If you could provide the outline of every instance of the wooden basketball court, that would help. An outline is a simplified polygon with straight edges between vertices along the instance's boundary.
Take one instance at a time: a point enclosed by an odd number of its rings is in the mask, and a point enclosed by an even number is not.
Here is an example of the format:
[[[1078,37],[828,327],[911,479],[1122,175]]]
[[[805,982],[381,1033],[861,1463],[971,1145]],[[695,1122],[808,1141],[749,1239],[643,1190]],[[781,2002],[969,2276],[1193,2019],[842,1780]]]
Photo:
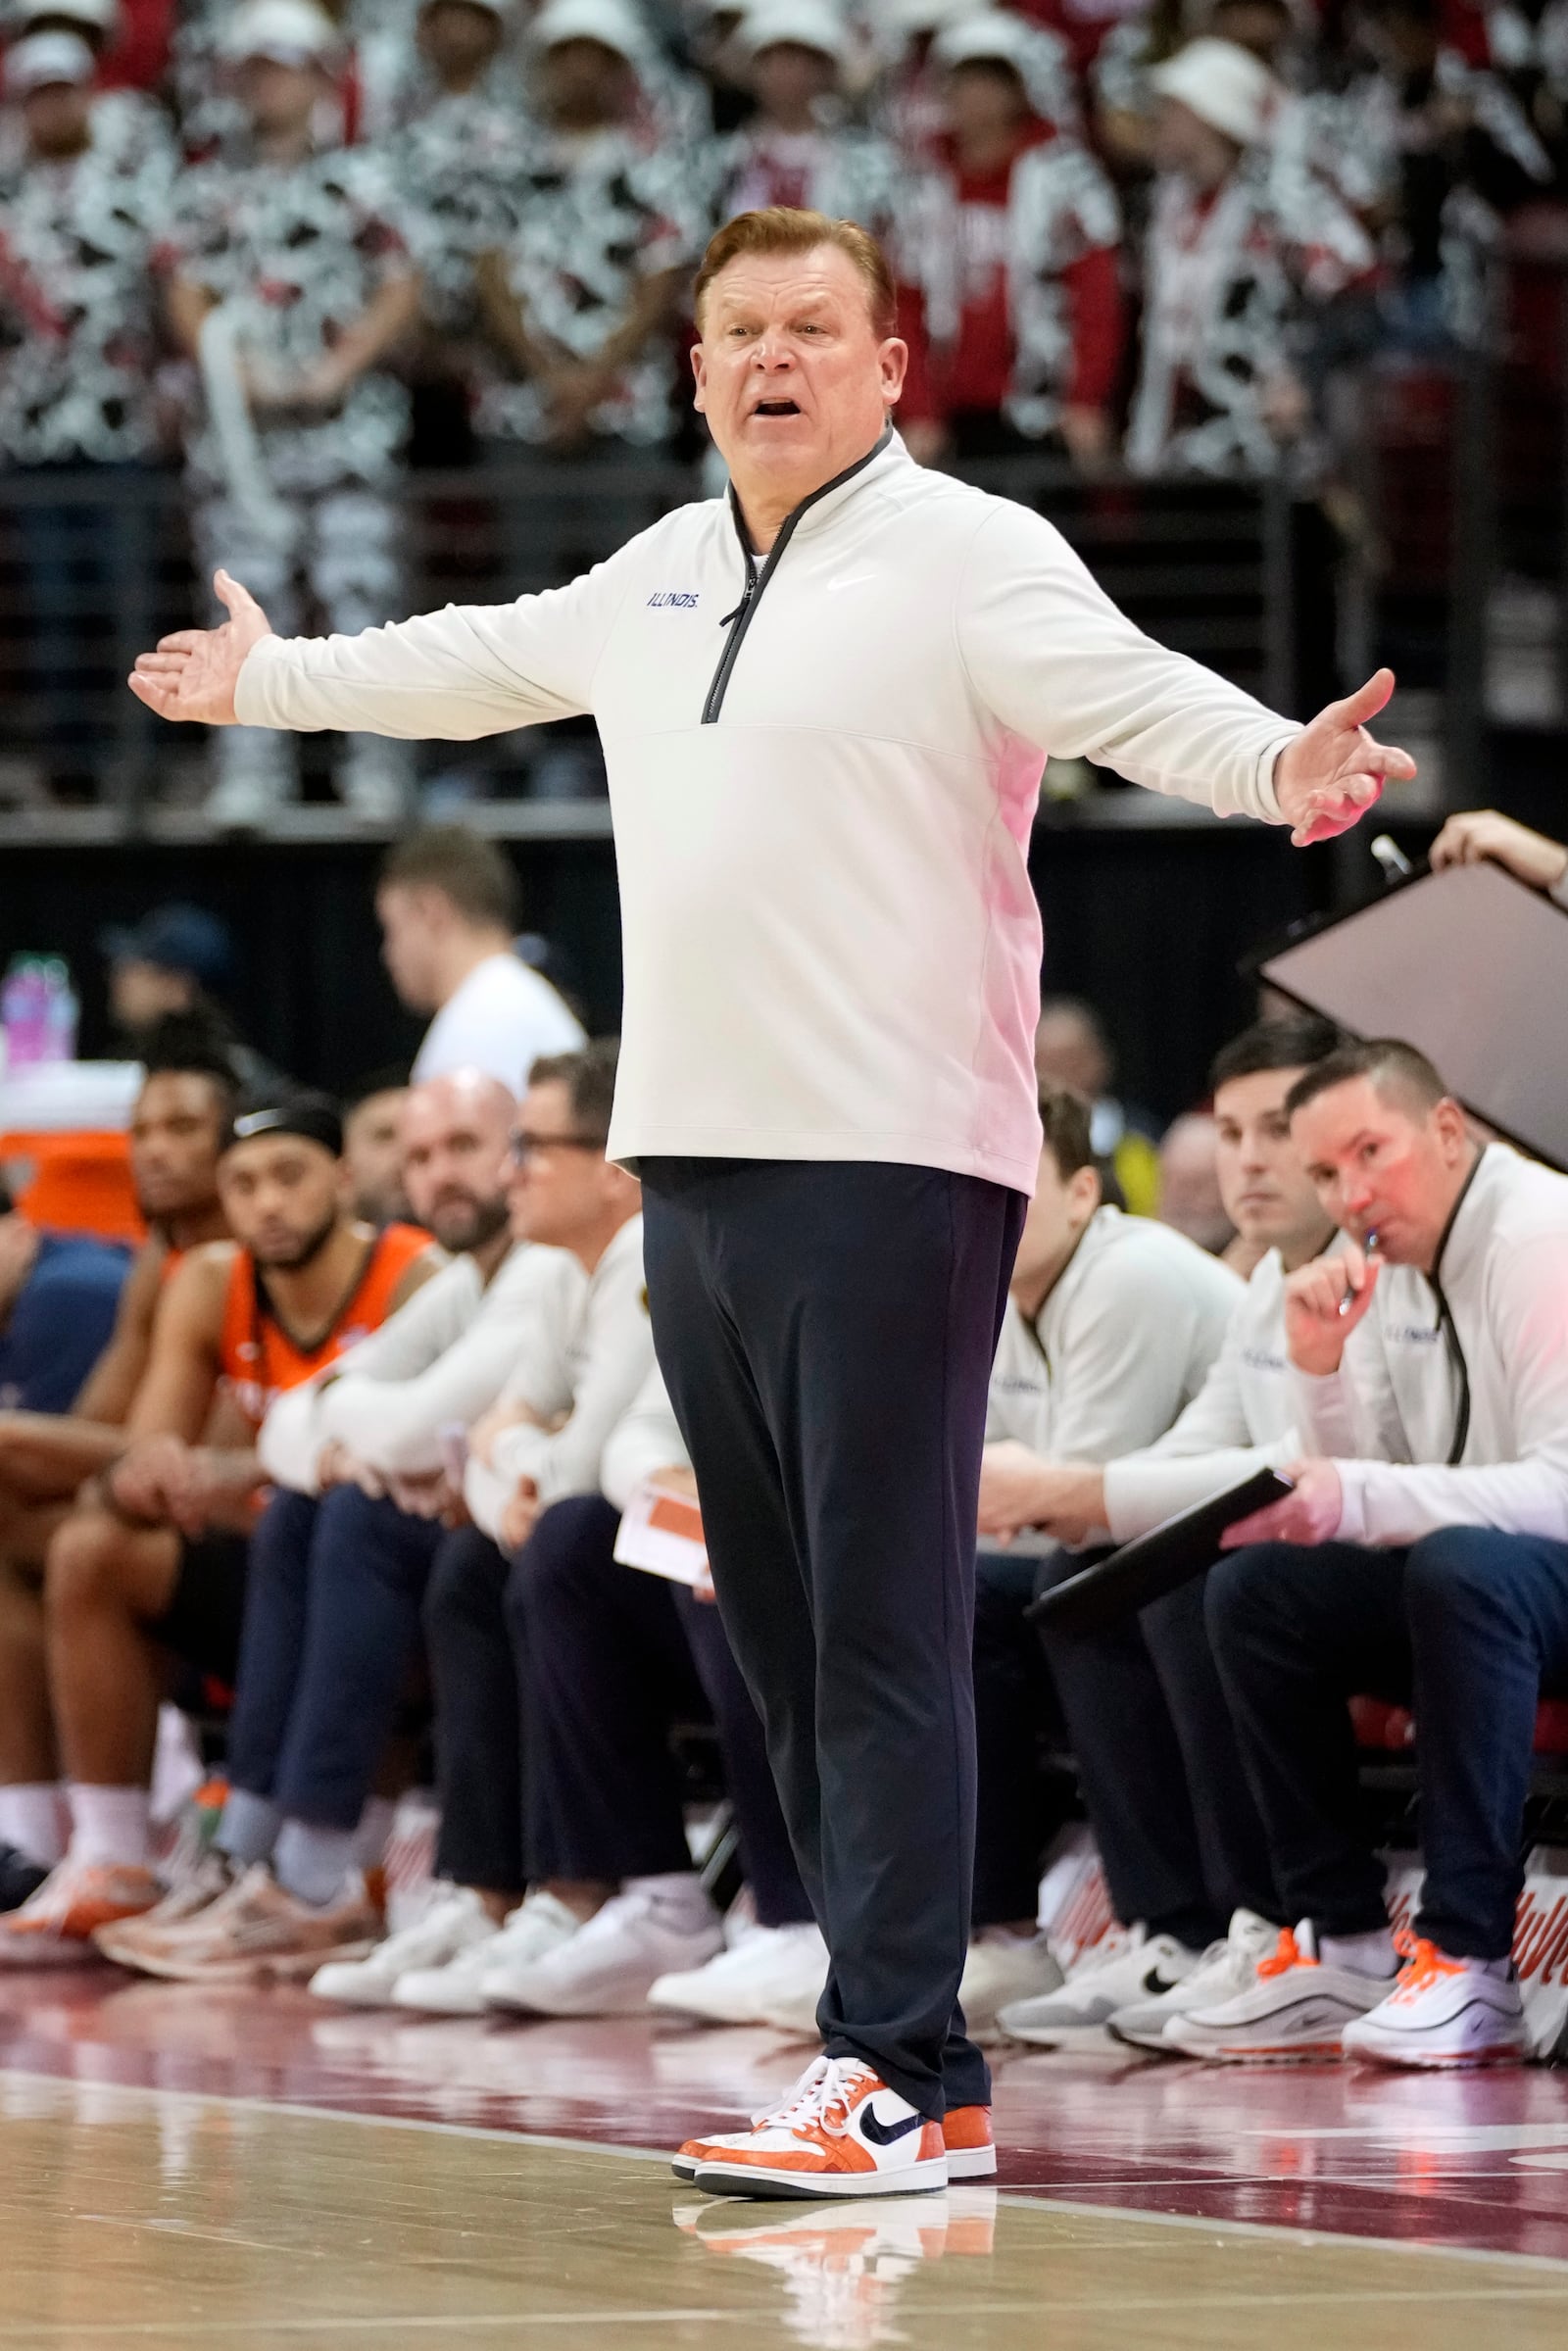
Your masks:
[[[727,2126],[793,2077],[806,2053],[766,2033],[601,2025],[477,2026],[327,2012],[299,1991],[228,1993],[129,1984],[107,1969],[0,1982],[0,2351],[48,2346],[418,2346],[427,2351],[534,2340],[603,2351],[643,2344],[861,2347],[1198,2351],[1419,2343],[1424,2351],[1554,2351],[1568,2339],[1568,2081],[1544,2071],[1427,2079],[1330,2067],[1237,2072],[1104,2056],[1004,2058],[998,2076],[1001,2187],[836,2206],[707,2204],[670,2179],[663,2155],[694,2125]]]

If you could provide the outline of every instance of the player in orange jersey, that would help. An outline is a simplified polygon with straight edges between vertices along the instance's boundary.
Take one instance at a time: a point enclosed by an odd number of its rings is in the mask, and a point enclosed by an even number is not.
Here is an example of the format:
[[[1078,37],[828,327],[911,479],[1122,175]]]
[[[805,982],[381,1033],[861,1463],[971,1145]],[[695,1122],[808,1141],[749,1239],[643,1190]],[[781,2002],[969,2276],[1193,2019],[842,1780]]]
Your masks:
[[[50,1543],[45,1583],[49,1692],[71,1809],[72,1837],[65,1859],[27,1902],[0,1922],[0,1964],[45,1965],[90,1956],[90,1930],[150,1906],[161,1890],[147,1867],[147,1788],[167,1653],[227,1681],[233,1675],[243,1611],[246,1536],[263,1477],[253,1438],[272,1395],[309,1377],[387,1317],[435,1270],[440,1255],[417,1228],[395,1225],[379,1234],[354,1217],[346,1200],[339,1112],[324,1097],[301,1094],[236,1115],[219,1162],[219,1191],[233,1239],[191,1251],[172,1282],[157,1320],[151,1361],[125,1424],[123,1450],[87,1490]]]
[[[133,1106],[129,1131],[130,1173],[148,1233],[123,1286],[112,1335],[69,1414],[0,1410],[0,1912],[21,1904],[62,1855],[66,1826],[45,1686],[42,1574],[48,1544],[85,1478],[108,1464],[124,1445],[122,1427],[150,1358],[155,1312],[186,1251],[226,1233],[217,1183],[219,1149],[234,1111],[237,1088],[224,1046],[201,1020],[178,1014],[159,1023],[147,1040],[146,1075]]]

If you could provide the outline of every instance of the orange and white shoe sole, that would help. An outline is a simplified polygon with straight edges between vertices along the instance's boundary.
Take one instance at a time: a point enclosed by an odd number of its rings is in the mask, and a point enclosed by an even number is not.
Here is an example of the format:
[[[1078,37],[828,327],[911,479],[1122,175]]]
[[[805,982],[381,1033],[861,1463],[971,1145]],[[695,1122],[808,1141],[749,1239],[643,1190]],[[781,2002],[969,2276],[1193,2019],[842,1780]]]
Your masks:
[[[988,2137],[983,2143],[946,2147],[947,2184],[996,2177],[997,2155],[995,2145]],[[676,2180],[687,2185],[696,2180],[699,2170],[707,2168],[701,2155],[683,2148],[671,2158],[671,2173]],[[714,2165],[722,2165],[721,2151],[712,2158]],[[695,2149],[707,2142],[694,2141],[687,2144]]]
[[[881,2195],[938,2193],[950,2183],[946,2154],[890,2170],[837,2173],[804,2172],[785,2165],[776,2166],[718,2160],[698,2165],[694,2183],[701,2193],[769,2200],[822,2200],[840,2197],[864,2198]]]

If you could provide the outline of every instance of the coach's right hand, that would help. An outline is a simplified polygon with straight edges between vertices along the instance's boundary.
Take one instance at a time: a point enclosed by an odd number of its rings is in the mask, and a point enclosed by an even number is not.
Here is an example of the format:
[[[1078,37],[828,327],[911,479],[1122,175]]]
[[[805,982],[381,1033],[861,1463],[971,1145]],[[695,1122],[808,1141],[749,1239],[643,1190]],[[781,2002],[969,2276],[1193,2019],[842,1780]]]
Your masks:
[[[273,633],[264,612],[247,590],[221,568],[215,575],[215,591],[230,617],[214,630],[180,630],[161,640],[156,651],[139,656],[128,682],[133,693],[159,715],[167,719],[219,725],[236,723],[234,694],[242,664],[255,643]]]

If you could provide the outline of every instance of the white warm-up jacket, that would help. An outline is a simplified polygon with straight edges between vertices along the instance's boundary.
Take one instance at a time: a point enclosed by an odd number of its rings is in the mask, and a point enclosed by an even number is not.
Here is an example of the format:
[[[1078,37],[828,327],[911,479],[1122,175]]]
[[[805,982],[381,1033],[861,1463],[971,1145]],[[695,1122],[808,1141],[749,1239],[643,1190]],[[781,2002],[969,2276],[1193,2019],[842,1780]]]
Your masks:
[[[1373,1301],[1335,1374],[1321,1378],[1291,1372],[1303,1453],[1335,1460],[1345,1499],[1338,1539],[1385,1545],[1403,1545],[1449,1525],[1478,1526],[1568,1542],[1568,1178],[1497,1144],[1486,1150],[1452,1222],[1436,1275],[1451,1314],[1451,1335],[1445,1332],[1434,1283],[1413,1267],[1384,1263]]]
[[[522,1478],[530,1479],[542,1504],[600,1490],[602,1457],[607,1440],[627,1412],[654,1365],[653,1339],[643,1273],[641,1216],[622,1225],[590,1275],[574,1260],[576,1280],[558,1284],[518,1347],[496,1404],[521,1404],[532,1417],[504,1429],[495,1439],[488,1462],[470,1452],[466,1469],[465,1497],[475,1524],[492,1538]]]
[[[1152,1443],[1197,1396],[1222,1346],[1243,1288],[1233,1271],[1169,1227],[1104,1205],[1095,1213],[1032,1325],[1009,1298],[990,1381],[986,1442],[1012,1438],[1049,1461],[1104,1460]]]
[[[607,759],[622,899],[625,995],[612,1153],[909,1161],[1033,1190],[1040,1143],[1032,1053],[1042,937],[1026,857],[1044,755],[1088,756],[1155,790],[1277,822],[1275,758],[1298,730],[1200,666],[1152,642],[1114,608],[1051,523],[1022,507],[916,466],[891,433],[862,461],[801,505],[758,565],[727,501],[698,502],[672,513],[573,583],[501,607],[449,609],[351,637],[260,641],[241,669],[235,708],[245,724],[464,740],[587,711],[596,717]]]

